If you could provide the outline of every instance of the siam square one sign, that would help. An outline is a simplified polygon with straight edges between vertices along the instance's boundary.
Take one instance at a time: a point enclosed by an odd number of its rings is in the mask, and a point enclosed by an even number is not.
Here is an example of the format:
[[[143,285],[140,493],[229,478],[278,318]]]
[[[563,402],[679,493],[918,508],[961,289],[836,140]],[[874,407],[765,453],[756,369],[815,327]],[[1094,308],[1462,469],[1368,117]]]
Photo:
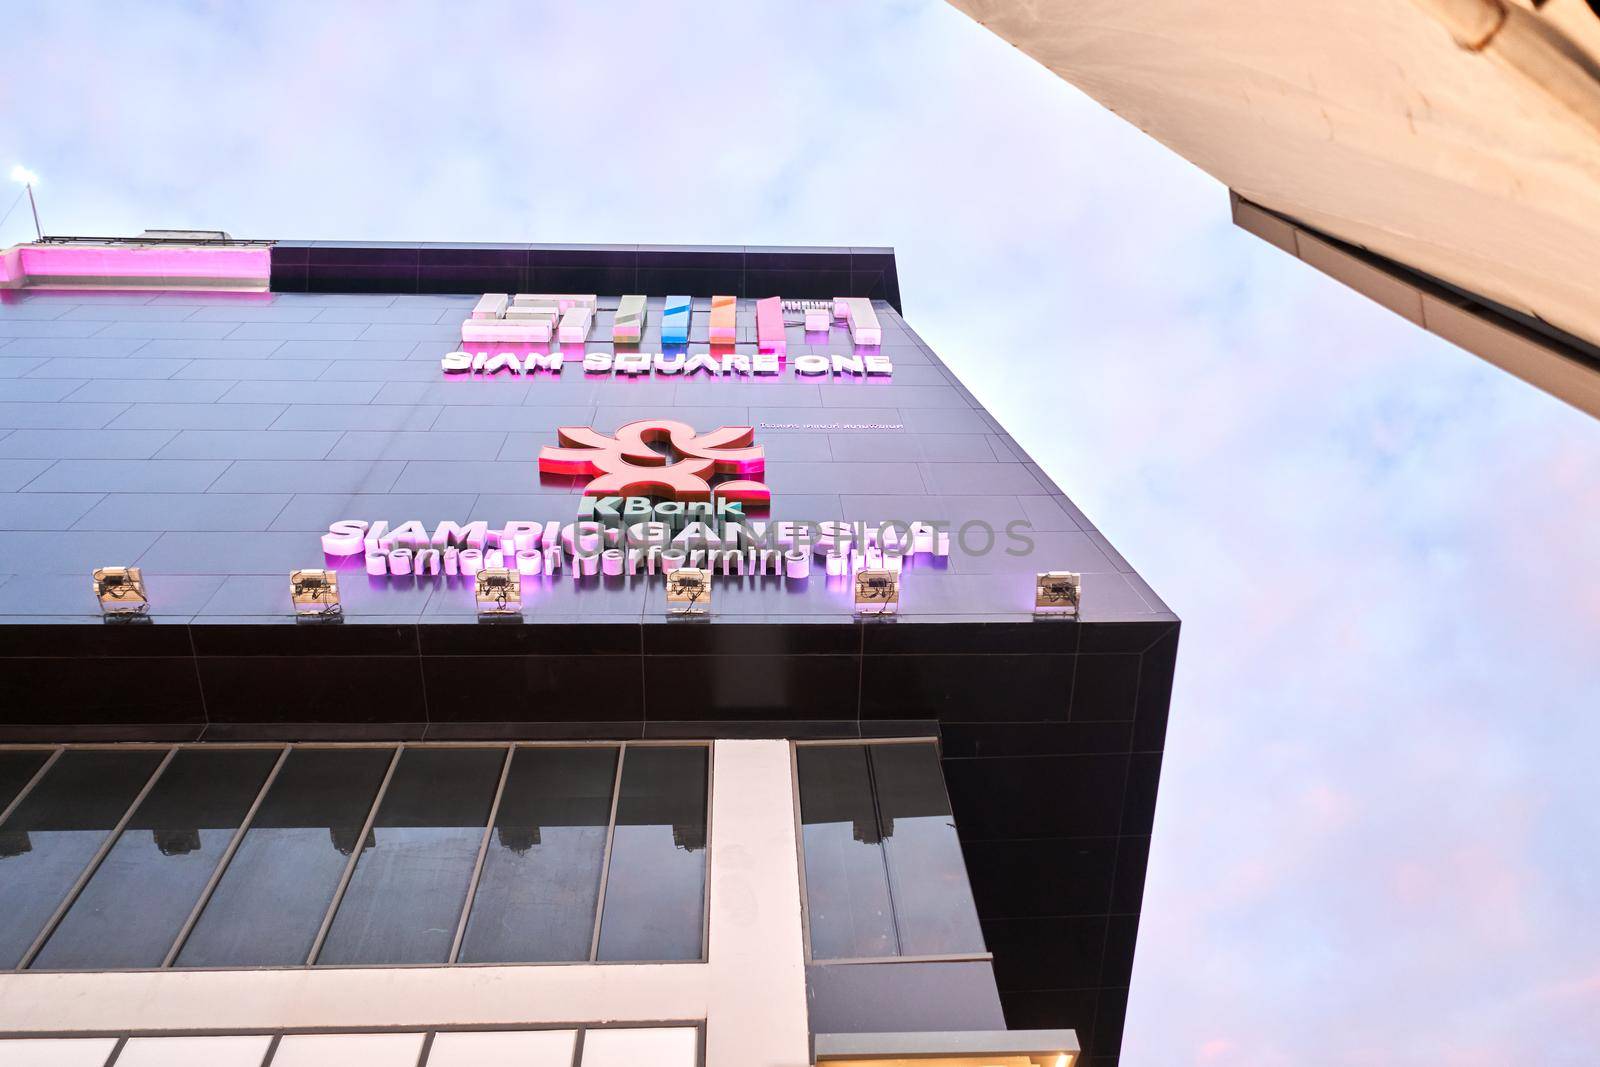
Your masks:
[[[755,301],[754,352],[732,351],[740,339],[735,297],[712,296],[703,342],[710,347],[690,351],[692,300],[689,296],[667,296],[658,318],[661,351],[640,350],[648,322],[645,296],[622,296],[607,335],[595,324],[599,300],[594,294],[485,294],[462,325],[462,347],[445,354],[439,362],[444,376],[490,378],[561,374],[566,366],[576,364],[586,377],[774,378],[786,374],[799,379],[859,379],[892,377],[893,361],[877,351],[883,333],[869,299],[842,296],[831,301],[784,301],[775,296]],[[808,341],[824,341],[835,324],[848,328],[854,352],[787,356],[788,327],[802,327]],[[585,351],[580,347],[591,340],[610,341],[613,351]]]

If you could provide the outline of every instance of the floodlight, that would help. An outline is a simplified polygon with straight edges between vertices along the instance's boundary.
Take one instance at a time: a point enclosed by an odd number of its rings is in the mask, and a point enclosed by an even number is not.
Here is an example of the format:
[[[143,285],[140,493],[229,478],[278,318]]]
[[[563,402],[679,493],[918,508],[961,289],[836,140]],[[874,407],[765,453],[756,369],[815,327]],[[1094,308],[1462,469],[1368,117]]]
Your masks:
[[[1035,615],[1064,615],[1076,617],[1079,611],[1081,587],[1081,575],[1073,572],[1060,571],[1039,573],[1036,577]]]
[[[323,619],[338,618],[343,614],[336,571],[325,569],[304,569],[292,571],[289,576],[291,601],[295,611],[300,618]]]
[[[501,567],[481,569],[476,573],[475,586],[477,610],[480,617],[514,616],[520,614],[522,609],[521,576],[518,570]]]
[[[94,591],[103,613],[106,617],[123,616],[137,616],[147,614],[149,605],[140,567],[107,566],[95,569],[92,573]]]

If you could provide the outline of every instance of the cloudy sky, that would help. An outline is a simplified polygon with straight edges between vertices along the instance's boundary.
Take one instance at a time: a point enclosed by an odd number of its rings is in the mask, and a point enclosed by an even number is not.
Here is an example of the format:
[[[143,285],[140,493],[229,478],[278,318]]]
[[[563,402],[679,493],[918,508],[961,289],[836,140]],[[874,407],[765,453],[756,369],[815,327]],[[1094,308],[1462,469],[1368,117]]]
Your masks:
[[[940,2],[471,4],[203,3],[136,5],[4,1],[0,27],[0,171],[19,161],[36,170],[46,231],[95,235],[197,225],[251,237],[516,241],[882,244],[897,248],[907,317],[1186,620],[1124,1052],[1126,1064],[1593,1064],[1600,1042],[1600,867],[1600,425],[1392,316],[1229,224],[1225,189]],[[31,236],[25,203],[0,225],[0,245]],[[979,323],[973,309],[998,301],[1010,314]]]

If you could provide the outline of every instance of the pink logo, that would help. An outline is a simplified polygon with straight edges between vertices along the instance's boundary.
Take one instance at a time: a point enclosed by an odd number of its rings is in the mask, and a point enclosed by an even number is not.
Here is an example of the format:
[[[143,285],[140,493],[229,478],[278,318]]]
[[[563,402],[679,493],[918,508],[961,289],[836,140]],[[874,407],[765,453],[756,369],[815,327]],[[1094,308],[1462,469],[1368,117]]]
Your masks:
[[[768,504],[771,492],[761,480],[765,464],[763,447],[753,444],[754,430],[748,426],[725,426],[702,435],[685,423],[661,418],[628,423],[610,437],[589,427],[559,427],[560,446],[542,447],[538,460],[540,473],[569,476],[592,476],[583,493],[590,496],[657,496],[676,501],[708,501],[713,497],[754,504]],[[712,485],[711,479],[719,475],[744,475]],[[651,446],[666,444],[664,451]]]

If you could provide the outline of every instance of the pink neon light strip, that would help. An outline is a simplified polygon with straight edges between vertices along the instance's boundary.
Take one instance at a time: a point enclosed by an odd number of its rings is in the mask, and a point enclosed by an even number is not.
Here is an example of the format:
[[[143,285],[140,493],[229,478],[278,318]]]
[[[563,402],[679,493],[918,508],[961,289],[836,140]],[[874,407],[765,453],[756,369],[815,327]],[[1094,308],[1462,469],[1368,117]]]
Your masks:
[[[266,285],[270,279],[270,250],[266,248],[181,247],[176,248],[47,246],[25,246],[19,249],[22,275],[54,278],[177,279],[248,281]]]
[[[781,351],[786,348],[786,340],[781,302],[780,297],[772,297],[757,300],[755,304],[758,345],[758,350],[766,352]]]

